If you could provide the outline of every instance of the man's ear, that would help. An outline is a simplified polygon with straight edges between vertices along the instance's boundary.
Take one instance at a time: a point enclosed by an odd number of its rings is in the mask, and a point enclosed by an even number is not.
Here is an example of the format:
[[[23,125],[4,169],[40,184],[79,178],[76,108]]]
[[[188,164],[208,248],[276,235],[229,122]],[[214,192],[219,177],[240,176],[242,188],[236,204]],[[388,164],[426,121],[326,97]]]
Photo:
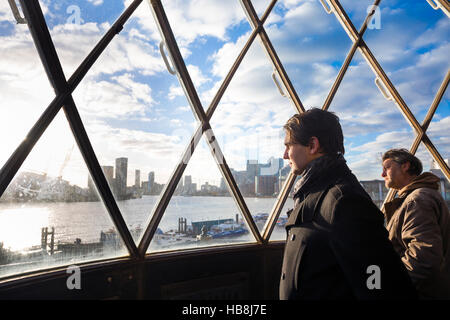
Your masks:
[[[320,143],[317,137],[313,136],[312,138],[311,136],[309,143],[310,151],[309,151],[311,155],[314,155],[320,153],[321,148]]]
[[[405,173],[410,169],[410,162],[406,162],[402,164],[401,165],[401,170],[404,174]]]

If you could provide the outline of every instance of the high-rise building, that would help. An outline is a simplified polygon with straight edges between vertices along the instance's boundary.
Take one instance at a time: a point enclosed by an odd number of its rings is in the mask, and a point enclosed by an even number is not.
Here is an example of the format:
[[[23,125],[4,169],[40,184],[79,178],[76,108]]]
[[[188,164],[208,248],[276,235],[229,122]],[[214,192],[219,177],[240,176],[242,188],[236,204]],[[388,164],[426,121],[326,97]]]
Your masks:
[[[115,178],[115,185],[116,197],[121,198],[125,197],[126,196],[127,186],[127,168],[128,158],[118,158],[116,159]]]
[[[276,188],[275,186],[278,182],[278,177],[276,176],[271,175],[268,175],[264,176],[259,176],[255,177],[255,187],[256,195],[265,196],[272,196],[275,192]]]
[[[282,158],[277,158],[271,157],[268,162],[267,164],[260,164],[259,167],[259,175],[279,175],[279,171],[283,168],[284,162]]]
[[[114,167],[112,166],[103,166],[101,167],[107,181],[110,187],[113,187],[114,183]]]
[[[135,188],[139,189],[141,184],[140,181],[140,170],[135,170]]]
[[[192,177],[190,176],[185,176],[185,178],[184,185],[186,186],[190,186],[192,183]]]
[[[115,187],[114,186],[114,167],[112,166],[101,166],[101,168],[110,187],[111,188]],[[88,188],[90,193],[92,194],[96,193],[93,181],[91,176],[89,174],[88,179]]]
[[[147,188],[148,186],[148,192],[151,192],[153,188],[155,181],[155,173],[153,172],[149,172],[148,177],[148,183]]]
[[[250,179],[253,180],[255,176],[256,176],[259,174],[259,170],[258,161],[256,160],[247,160],[246,169],[247,174]]]

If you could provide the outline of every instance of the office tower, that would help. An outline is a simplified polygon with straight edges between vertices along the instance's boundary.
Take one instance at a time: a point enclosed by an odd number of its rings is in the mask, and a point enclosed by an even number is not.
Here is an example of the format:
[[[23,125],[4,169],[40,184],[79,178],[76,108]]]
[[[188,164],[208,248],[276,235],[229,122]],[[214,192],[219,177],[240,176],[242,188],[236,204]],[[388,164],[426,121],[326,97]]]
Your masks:
[[[153,188],[155,179],[155,173],[153,172],[149,172],[148,177],[148,192],[151,192]]]
[[[135,188],[139,189],[140,187],[140,170],[135,170]]]
[[[255,190],[257,195],[264,196],[272,196],[275,192],[275,184],[277,184],[277,176],[267,175],[265,176],[259,176],[255,177]]]
[[[184,185],[188,187],[189,186],[192,184],[192,177],[190,176],[185,176],[185,178]]]
[[[112,166],[103,166],[101,167],[107,181],[110,187],[113,187],[114,183],[114,167]]]
[[[115,183],[116,187],[116,197],[120,198],[124,198],[126,196],[127,182],[127,165],[128,159],[126,158],[117,158],[116,161]]]
[[[250,179],[253,180],[255,176],[256,176],[259,174],[258,169],[259,169],[258,162],[257,160],[247,160],[246,169],[247,174]]]
[[[280,170],[284,167],[284,163],[282,158],[278,158],[270,157],[267,164],[260,164],[259,167],[259,175],[279,175]]]

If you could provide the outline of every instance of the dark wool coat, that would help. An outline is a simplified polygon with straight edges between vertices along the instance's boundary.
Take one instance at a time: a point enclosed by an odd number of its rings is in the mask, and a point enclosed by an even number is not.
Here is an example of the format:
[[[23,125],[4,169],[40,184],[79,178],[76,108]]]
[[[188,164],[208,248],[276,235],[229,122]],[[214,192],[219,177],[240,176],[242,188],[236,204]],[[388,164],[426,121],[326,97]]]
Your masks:
[[[388,238],[388,234],[384,224],[384,216],[372,201],[345,163],[344,161],[336,167],[324,171],[290,214],[286,225],[287,235],[280,284],[280,299],[416,299],[416,292],[403,264]]]

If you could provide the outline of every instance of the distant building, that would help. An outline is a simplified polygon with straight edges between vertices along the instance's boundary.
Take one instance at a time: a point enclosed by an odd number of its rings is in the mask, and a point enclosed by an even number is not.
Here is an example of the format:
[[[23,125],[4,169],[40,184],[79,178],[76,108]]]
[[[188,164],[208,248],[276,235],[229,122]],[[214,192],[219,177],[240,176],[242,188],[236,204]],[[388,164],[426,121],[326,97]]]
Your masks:
[[[102,170],[109,185],[111,188],[114,184],[114,167],[112,166],[101,166]]]
[[[370,180],[368,181],[360,181],[360,183],[371,198],[374,203],[380,208],[383,203],[386,196],[387,196],[388,190],[385,186],[385,184],[384,180]]]
[[[125,197],[127,193],[127,174],[128,162],[128,158],[118,158],[116,159],[115,176],[115,188],[116,196],[120,199]]]
[[[262,175],[255,177],[255,187],[256,195],[259,196],[273,196],[275,192],[275,185],[276,185],[278,181],[278,177],[275,175]]]
[[[279,175],[280,171],[283,167],[284,166],[284,162],[282,158],[278,158],[271,157],[269,160],[267,164],[260,164],[259,167],[259,175],[263,176],[270,175]]]
[[[148,183],[147,188],[148,186],[148,192],[150,193],[154,190],[152,190],[154,186],[155,180],[155,173],[153,171],[148,173]]]
[[[139,189],[141,185],[140,178],[140,170],[135,170],[135,188]]]
[[[433,159],[431,165],[431,167],[430,172],[431,172],[440,178],[439,189],[443,198],[448,202],[446,203],[450,203],[450,184],[449,182],[440,168],[437,162]],[[449,159],[444,159],[444,163],[445,161],[448,166],[449,164]]]

